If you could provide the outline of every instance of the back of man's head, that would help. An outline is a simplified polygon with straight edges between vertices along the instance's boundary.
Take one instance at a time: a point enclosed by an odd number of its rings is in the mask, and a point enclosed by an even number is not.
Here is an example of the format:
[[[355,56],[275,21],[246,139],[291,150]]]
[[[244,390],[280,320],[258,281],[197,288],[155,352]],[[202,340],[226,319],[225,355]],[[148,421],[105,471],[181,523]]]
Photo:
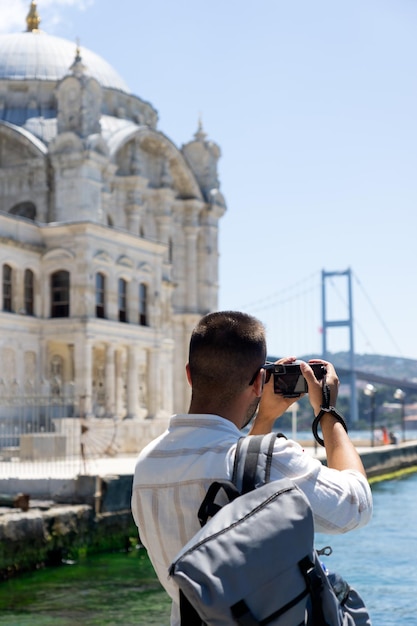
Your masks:
[[[265,328],[261,322],[248,314],[232,311],[222,311],[209,314],[202,318],[192,333],[189,351],[189,367],[193,391],[202,395],[215,393],[221,395],[232,397],[246,387],[258,368],[264,363],[266,356],[266,349]]]

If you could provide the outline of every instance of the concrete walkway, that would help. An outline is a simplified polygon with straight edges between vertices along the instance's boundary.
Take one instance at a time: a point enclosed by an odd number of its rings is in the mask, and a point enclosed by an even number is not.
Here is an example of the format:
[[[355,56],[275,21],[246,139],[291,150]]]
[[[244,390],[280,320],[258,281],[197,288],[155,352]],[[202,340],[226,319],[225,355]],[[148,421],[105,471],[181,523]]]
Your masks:
[[[61,459],[53,461],[25,461],[21,462],[17,461],[0,462],[0,480],[7,479],[38,479],[42,478],[46,479],[50,478],[73,479],[80,475],[96,475],[100,476],[109,475],[133,475],[135,467],[136,459],[138,455],[117,456],[83,460],[84,459]]]

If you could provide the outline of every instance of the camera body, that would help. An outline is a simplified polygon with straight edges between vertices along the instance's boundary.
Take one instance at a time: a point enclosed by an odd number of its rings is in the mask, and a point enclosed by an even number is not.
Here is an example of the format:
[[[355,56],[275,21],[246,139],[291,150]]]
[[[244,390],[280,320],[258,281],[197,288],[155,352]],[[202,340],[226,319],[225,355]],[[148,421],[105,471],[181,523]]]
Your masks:
[[[272,364],[267,367],[272,369],[274,385],[274,392],[288,398],[300,397],[300,395],[308,392],[308,386],[306,381],[302,374],[299,363],[295,362],[290,364]],[[310,364],[317,379],[322,380],[326,373],[326,368],[321,364]]]

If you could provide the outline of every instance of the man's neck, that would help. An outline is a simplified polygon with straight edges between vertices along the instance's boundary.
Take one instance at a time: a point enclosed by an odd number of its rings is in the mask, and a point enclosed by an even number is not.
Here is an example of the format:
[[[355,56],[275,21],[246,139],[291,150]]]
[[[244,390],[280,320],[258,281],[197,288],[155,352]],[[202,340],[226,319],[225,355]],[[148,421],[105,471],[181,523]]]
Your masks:
[[[232,422],[240,429],[244,419],[244,415],[241,410],[234,406],[227,406],[229,407],[220,406],[216,403],[191,401],[188,413],[191,414],[206,414],[217,415]]]

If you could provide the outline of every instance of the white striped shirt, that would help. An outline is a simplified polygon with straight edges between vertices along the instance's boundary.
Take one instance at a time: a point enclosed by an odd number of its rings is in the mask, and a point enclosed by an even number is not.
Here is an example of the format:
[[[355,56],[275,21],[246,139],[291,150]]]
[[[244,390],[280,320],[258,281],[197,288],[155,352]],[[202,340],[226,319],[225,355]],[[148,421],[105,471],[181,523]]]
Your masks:
[[[167,431],[149,445],[140,453],[136,466],[133,484],[132,501],[132,512],[139,531],[140,538],[148,553],[160,581],[174,602],[178,604],[178,588],[168,577],[168,569],[175,556],[200,528],[197,516],[197,512],[209,486],[215,480],[231,480],[237,440],[243,435],[232,422],[215,415],[184,415],[173,415]],[[343,533],[366,524],[372,516],[372,494],[367,480],[358,471],[330,469],[304,451],[298,443],[284,438],[277,438],[271,465],[271,480],[289,477],[303,490],[309,500],[313,513],[316,531],[328,533]],[[174,605],[171,624],[178,624],[178,607]]]

